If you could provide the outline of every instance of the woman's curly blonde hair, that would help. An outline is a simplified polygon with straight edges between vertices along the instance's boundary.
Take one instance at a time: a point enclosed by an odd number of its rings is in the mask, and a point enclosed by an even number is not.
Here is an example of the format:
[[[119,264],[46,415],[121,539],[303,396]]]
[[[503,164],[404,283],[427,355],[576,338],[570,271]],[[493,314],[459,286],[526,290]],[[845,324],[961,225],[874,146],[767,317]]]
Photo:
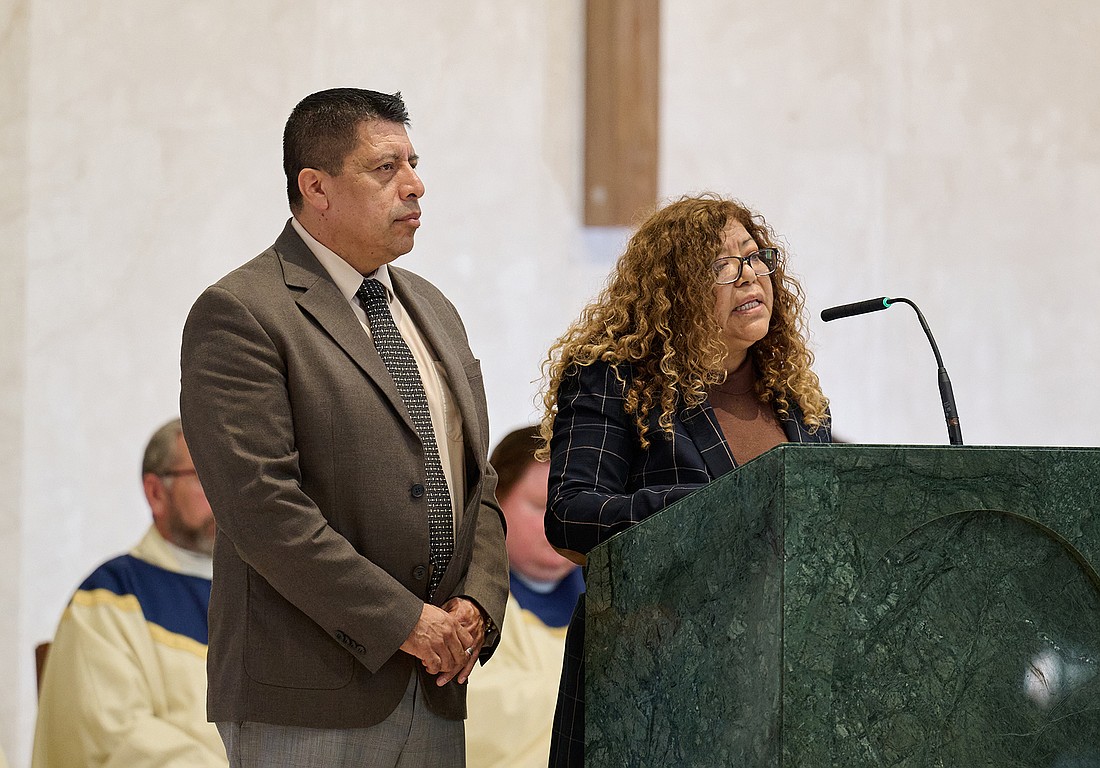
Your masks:
[[[706,400],[708,387],[724,382],[727,351],[714,309],[714,262],[719,256],[724,232],[731,219],[741,223],[759,247],[779,248],[780,257],[772,279],[774,299],[768,334],[748,351],[758,372],[757,393],[761,402],[772,403],[778,414],[789,417],[792,401],[801,409],[806,425],[813,431],[828,420],[827,401],[811,368],[813,357],[804,339],[804,294],[798,282],[786,272],[781,244],[763,218],[735,201],[707,194],[683,197],[650,215],[630,240],[600,296],[583,310],[579,318],[552,346],[542,368],[547,384],[542,397],[545,410],[540,429],[543,440],[538,457],[547,458],[560,385],[576,368],[602,361],[615,365],[628,364],[632,372],[629,381],[616,369],[625,386],[625,410],[634,416],[643,449],[648,446],[648,420],[651,412],[659,408],[658,426],[671,434],[675,410],[698,406]]]

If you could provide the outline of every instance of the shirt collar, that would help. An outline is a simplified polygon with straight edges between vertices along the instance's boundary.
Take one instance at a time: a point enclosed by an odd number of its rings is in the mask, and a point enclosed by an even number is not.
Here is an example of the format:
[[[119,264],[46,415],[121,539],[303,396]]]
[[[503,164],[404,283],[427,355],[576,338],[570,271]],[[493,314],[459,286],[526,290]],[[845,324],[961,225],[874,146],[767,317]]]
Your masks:
[[[291,225],[332,278],[341,293],[349,303],[357,304],[356,295],[365,277],[374,277],[385,287],[388,302],[392,302],[394,297],[391,277],[386,264],[381,265],[373,272],[365,276],[361,274],[346,261],[326,246],[314,238],[300,223],[295,217],[291,217]]]
[[[212,579],[213,573],[212,557],[206,554],[185,549],[176,545],[171,542],[165,541],[166,546],[175,556],[181,573],[208,579]]]
[[[145,535],[131,553],[140,559],[162,568],[178,573],[208,579],[212,579],[212,557],[208,554],[187,550],[169,542],[160,535],[154,525],[150,525]]]

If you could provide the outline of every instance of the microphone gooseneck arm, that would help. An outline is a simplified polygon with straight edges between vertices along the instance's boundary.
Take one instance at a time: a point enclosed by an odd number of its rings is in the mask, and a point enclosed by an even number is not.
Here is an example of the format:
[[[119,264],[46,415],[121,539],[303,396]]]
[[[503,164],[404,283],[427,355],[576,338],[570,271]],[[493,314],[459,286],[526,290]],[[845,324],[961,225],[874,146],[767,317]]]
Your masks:
[[[909,305],[915,312],[932,348],[938,368],[938,384],[950,442],[951,445],[963,445],[961,427],[953,394],[951,382],[935,340],[923,314],[914,302],[904,297],[891,298],[881,297],[875,299],[843,305],[826,309],[821,312],[821,319],[826,322],[845,317],[877,311],[888,308],[895,303],[903,303]]]
[[[913,308],[932,348],[938,368],[938,384],[949,436],[950,445],[963,445],[962,433],[953,393],[951,382],[935,340],[923,314],[914,302],[904,297],[890,298],[889,303],[904,303]]]

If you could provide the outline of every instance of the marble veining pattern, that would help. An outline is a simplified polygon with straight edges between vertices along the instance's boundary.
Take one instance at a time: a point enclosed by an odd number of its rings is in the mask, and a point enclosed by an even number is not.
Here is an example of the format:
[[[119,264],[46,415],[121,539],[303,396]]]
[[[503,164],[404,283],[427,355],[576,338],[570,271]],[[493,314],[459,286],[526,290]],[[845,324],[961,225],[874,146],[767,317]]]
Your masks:
[[[1100,497],[1100,451],[1092,449],[828,447],[786,446],[771,452],[591,553],[588,575],[588,764],[614,766],[1047,766],[1053,768],[1100,765],[1100,583],[1095,570],[1100,540],[1094,500]]]

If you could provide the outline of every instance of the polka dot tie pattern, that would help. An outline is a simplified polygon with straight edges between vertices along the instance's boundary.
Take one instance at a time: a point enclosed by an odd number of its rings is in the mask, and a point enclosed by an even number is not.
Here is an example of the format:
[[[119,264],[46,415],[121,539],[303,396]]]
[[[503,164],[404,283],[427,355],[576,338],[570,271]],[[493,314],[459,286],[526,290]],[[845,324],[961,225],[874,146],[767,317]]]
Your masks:
[[[424,451],[431,571],[429,582],[429,595],[433,594],[441,579],[454,550],[453,514],[450,495],[443,470],[423,384],[414,358],[395,324],[388,305],[386,289],[378,280],[371,278],[364,280],[356,294],[365,311],[374,345],[390,374],[411,417]]]

